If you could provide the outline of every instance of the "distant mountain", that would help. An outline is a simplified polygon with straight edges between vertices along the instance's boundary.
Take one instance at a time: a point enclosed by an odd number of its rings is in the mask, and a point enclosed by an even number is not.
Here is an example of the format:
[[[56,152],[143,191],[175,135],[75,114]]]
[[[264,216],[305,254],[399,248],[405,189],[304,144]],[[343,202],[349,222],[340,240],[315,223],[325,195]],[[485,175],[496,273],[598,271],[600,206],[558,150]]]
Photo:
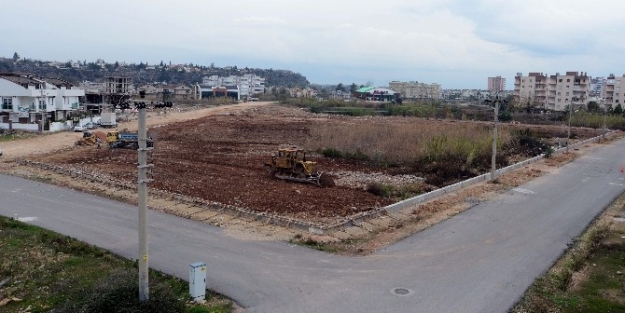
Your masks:
[[[44,61],[25,59],[14,60],[9,58],[0,58],[0,72],[17,72],[64,79],[76,84],[86,80],[96,82],[102,82],[108,76],[122,76],[131,77],[136,85],[155,82],[163,82],[173,84],[184,84],[189,85],[201,82],[203,76],[217,75],[222,76],[247,74],[252,73],[266,79],[266,86],[275,87],[306,87],[310,84],[304,75],[287,70],[237,68],[236,66],[229,67],[200,66],[191,64],[171,65],[164,64],[150,65],[142,63],[136,64],[105,63],[104,61],[90,62],[83,61],[67,62]]]

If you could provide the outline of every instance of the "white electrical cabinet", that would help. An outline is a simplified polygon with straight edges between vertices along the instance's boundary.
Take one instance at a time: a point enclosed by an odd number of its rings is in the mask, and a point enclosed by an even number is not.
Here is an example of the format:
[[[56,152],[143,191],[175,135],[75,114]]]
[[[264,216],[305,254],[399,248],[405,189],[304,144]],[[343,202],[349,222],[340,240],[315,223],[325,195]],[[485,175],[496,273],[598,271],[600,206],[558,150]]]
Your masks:
[[[190,296],[192,301],[200,302],[205,300],[206,286],[206,263],[200,262],[190,264],[189,277],[189,290]]]

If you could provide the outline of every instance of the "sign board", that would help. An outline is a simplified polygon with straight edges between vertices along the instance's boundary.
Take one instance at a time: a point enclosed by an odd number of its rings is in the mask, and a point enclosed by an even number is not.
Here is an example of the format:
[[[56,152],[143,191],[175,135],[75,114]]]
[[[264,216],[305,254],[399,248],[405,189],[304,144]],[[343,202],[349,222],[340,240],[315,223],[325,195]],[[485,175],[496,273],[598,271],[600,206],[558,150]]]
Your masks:
[[[27,106],[22,106],[18,107],[18,117],[21,118],[28,118],[29,116],[29,107]]]

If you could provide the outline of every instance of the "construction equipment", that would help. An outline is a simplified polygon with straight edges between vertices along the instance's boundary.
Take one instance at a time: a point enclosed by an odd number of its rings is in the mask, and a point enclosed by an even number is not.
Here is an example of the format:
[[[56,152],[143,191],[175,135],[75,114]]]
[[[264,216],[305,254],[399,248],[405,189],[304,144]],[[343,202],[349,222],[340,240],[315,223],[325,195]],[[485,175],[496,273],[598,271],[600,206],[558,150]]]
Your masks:
[[[78,146],[91,145],[95,145],[97,142],[97,138],[100,138],[100,140],[105,140],[104,133],[103,133],[99,131],[90,132],[86,131],[84,133],[83,131],[83,136],[81,139],[77,140],[75,144]]]
[[[94,145],[96,142],[96,137],[93,133],[85,131],[84,133],[83,131],[83,136],[81,139],[77,140],[75,144],[78,146],[87,145]]]
[[[322,187],[321,180],[322,173],[317,172],[317,162],[309,161],[306,160],[306,152],[302,149],[292,147],[294,148],[282,148],[278,150],[278,153],[271,158],[271,162],[267,162],[264,164],[270,168],[270,175],[275,178],[305,183],[310,183]]]
[[[138,132],[120,131],[111,131],[106,134],[106,140],[109,145],[109,149],[130,149],[135,150],[139,148],[138,139]],[[149,148],[153,147],[154,142],[150,137],[147,141],[147,147]]]

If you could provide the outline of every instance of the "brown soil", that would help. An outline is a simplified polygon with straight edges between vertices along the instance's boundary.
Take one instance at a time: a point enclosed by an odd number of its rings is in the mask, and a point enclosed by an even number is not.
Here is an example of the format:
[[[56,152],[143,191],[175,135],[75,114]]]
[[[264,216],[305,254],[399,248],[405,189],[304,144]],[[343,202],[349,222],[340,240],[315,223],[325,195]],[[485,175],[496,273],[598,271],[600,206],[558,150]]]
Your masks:
[[[149,117],[150,135],[156,140],[155,149],[149,160],[156,166],[151,174],[155,181],[149,187],[244,208],[320,223],[332,223],[343,217],[381,207],[396,201],[367,192],[361,184],[342,184],[329,188],[320,188],[314,185],[282,181],[271,178],[264,164],[279,146],[304,146],[310,126],[352,122],[354,118],[317,115],[312,115],[297,109],[254,103],[154,116]],[[559,154],[542,162],[502,176],[497,184],[483,183],[397,213],[383,215],[324,236],[314,236],[313,241],[326,242],[347,254],[367,254],[447,218],[499,193],[545,173],[593,147],[589,145],[567,155]],[[10,148],[0,147],[11,154],[13,159],[25,158],[50,164],[74,167],[125,182],[136,182],[136,150],[97,150],[92,147],[71,147],[80,134],[63,133],[12,142]],[[152,208],[226,227],[231,235],[250,240],[289,239],[296,235],[303,240],[311,239],[301,232],[186,206],[162,199],[150,199]],[[5,164],[3,171],[17,175],[53,181],[66,186],[131,202],[137,201],[133,190],[121,192],[90,182],[83,182],[40,170]],[[340,172],[397,174],[397,169],[380,168],[365,162],[327,158],[313,153],[309,158],[319,162],[318,168],[329,175]],[[538,126],[541,132],[556,135],[562,132],[561,126]],[[589,138],[597,133],[593,130],[577,129],[575,133],[578,138]],[[414,121],[407,119],[379,119],[395,123]],[[133,130],[136,123],[129,123],[118,127]],[[522,159],[517,154],[508,157]],[[529,126],[513,125],[522,129]]]

